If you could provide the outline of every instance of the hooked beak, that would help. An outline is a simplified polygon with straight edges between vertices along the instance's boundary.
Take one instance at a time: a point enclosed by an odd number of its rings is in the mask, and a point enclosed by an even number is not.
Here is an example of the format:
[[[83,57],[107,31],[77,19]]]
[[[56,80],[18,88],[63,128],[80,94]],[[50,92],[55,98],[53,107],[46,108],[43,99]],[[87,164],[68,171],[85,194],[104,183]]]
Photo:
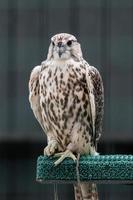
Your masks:
[[[60,58],[63,52],[59,49],[59,53],[58,51],[59,56]]]
[[[62,46],[58,46],[58,52],[60,58],[61,56],[65,51],[66,50],[64,45],[60,45]]]

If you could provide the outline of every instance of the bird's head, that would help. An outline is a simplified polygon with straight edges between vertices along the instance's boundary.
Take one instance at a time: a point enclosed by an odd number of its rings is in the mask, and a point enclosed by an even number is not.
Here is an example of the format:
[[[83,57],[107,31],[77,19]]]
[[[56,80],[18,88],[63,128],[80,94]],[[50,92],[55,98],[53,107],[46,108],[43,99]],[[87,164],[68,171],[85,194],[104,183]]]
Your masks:
[[[55,60],[66,60],[72,58],[76,60],[77,62],[82,56],[82,52],[80,46],[80,45],[77,41],[77,40],[73,35],[65,33],[55,34],[51,39],[51,42],[48,53],[47,59],[49,60],[53,58]]]

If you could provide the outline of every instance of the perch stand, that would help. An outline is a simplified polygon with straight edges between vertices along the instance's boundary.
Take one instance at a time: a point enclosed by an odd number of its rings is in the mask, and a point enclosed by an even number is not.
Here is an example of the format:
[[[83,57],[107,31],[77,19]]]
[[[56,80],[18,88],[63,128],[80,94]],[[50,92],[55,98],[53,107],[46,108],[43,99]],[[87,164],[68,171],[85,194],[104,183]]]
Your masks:
[[[133,155],[101,155],[97,156],[81,156],[79,162],[79,171],[80,181],[89,182],[102,183],[107,184],[124,183],[129,184],[133,183]],[[69,159],[65,159],[62,163],[55,167],[54,163],[56,159],[54,158],[50,158],[43,156],[39,156],[37,162],[36,180],[41,183],[73,183],[77,181],[76,164],[77,163],[72,161],[74,160]]]

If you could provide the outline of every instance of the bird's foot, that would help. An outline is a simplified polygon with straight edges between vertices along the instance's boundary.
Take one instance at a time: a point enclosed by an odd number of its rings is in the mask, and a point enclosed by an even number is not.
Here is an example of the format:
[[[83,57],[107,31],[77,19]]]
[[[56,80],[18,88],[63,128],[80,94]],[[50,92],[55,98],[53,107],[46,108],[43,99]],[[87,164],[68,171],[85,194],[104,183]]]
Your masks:
[[[98,156],[100,154],[95,150],[96,149],[92,147],[90,150],[90,155],[94,156]]]
[[[56,151],[58,148],[58,142],[55,140],[51,140],[51,142],[50,140],[48,144],[44,149],[44,155],[49,156],[53,155]]]
[[[56,157],[61,157],[55,162],[54,163],[55,167],[56,166],[60,164],[65,158],[69,158],[73,159],[74,163],[76,161],[76,157],[75,156],[70,150],[66,150],[65,152],[57,153],[53,156]]]

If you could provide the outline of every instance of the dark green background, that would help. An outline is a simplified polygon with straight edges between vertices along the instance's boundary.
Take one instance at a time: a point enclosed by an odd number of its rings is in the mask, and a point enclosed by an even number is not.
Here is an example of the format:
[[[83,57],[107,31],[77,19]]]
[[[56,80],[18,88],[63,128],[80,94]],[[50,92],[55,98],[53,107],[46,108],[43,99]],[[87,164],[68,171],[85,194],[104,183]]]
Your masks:
[[[0,0],[0,95],[0,172],[2,172],[0,183],[0,200],[41,199],[54,199],[47,196],[53,192],[52,186],[45,186],[35,183],[35,168],[37,155],[42,152],[46,139],[43,135],[40,127],[34,117],[28,101],[28,81],[32,68],[45,60],[51,36],[57,33],[64,32],[74,34],[78,39],[81,44],[84,57],[89,63],[99,69],[103,78],[105,90],[105,105],[104,132],[99,149],[100,152],[107,153],[133,153],[133,149],[132,145],[133,139],[133,43],[133,0]],[[124,186],[100,186],[100,191],[101,199],[117,200],[122,199],[132,199],[133,190],[132,187]],[[66,197],[61,199],[71,199],[72,194],[72,190],[70,186],[61,186],[60,193]],[[116,192],[122,187],[121,192]]]
[[[133,75],[133,15],[133,0],[56,0],[27,0],[1,0],[0,5],[0,81],[1,90],[0,107],[1,112],[0,119],[0,139],[32,139],[30,140],[42,139],[41,131],[33,116],[28,103],[28,81],[31,69],[42,62],[46,57],[51,35],[61,32],[66,32],[74,34],[78,39],[82,46],[84,58],[92,65],[96,66],[100,71],[103,77],[105,90],[105,103],[104,134],[103,139],[108,140],[133,140],[133,127],[132,123],[133,111]]]

